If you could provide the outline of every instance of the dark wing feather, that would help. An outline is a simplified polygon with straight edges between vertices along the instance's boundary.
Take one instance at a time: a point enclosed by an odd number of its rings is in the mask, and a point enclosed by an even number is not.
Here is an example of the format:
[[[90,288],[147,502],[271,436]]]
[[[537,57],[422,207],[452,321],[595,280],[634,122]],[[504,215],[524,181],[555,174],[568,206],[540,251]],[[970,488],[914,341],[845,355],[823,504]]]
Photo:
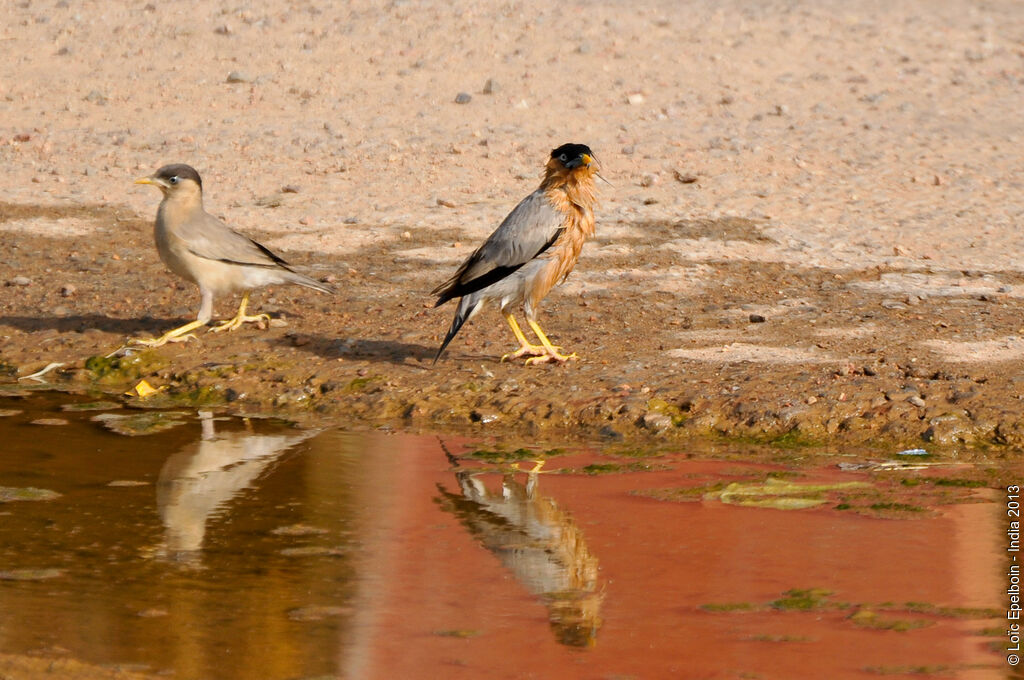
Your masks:
[[[563,231],[564,218],[550,203],[542,191],[538,189],[521,201],[482,245],[462,264],[451,278],[433,290],[431,294],[440,295],[435,307],[451,299],[464,296],[482,289],[508,276],[549,248]]]

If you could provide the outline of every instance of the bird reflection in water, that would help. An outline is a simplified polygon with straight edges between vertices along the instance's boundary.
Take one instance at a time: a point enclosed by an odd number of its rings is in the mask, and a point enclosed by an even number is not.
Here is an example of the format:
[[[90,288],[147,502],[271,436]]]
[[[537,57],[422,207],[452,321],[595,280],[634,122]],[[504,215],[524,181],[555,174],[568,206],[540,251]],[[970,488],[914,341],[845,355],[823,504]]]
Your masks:
[[[274,434],[257,434],[247,419],[246,430],[216,434],[212,412],[200,411],[201,438],[168,458],[160,473],[157,484],[157,505],[165,530],[163,543],[156,551],[156,556],[198,566],[208,521],[220,511],[239,493],[252,485],[262,472],[291,447],[315,435],[315,430]]]
[[[500,491],[490,491],[481,479],[483,473],[460,468],[454,472],[462,494],[452,493],[438,484],[440,494],[436,500],[442,509],[454,515],[486,549],[495,555],[531,593],[539,597],[548,609],[550,625],[559,643],[575,647],[592,647],[602,622],[599,614],[604,592],[598,588],[598,559],[589,551],[582,533],[568,513],[559,508],[553,498],[541,496],[538,490],[541,462],[527,473],[525,485],[514,478],[517,467],[503,473]],[[457,466],[457,460],[449,454],[449,458]]]

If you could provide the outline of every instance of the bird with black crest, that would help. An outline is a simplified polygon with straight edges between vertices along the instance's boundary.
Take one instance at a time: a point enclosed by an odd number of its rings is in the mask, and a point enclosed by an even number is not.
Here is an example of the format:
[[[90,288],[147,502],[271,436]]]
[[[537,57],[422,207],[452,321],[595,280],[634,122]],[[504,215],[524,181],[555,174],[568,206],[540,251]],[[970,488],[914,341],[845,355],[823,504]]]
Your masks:
[[[464,324],[490,303],[496,304],[519,343],[519,348],[502,356],[502,361],[528,356],[527,364],[554,362],[561,363],[578,358],[575,353],[565,354],[546,337],[537,320],[540,303],[555,285],[564,281],[575,267],[584,243],[594,235],[596,194],[594,178],[599,176],[599,165],[591,149],[585,144],[569,143],[554,149],[550,154],[540,186],[520,202],[489,237],[457,270],[453,276],[431,292],[438,297],[435,307],[459,297],[454,319],[434,359],[435,363]],[[539,341],[540,345],[529,342],[511,311],[521,305],[527,322]]]

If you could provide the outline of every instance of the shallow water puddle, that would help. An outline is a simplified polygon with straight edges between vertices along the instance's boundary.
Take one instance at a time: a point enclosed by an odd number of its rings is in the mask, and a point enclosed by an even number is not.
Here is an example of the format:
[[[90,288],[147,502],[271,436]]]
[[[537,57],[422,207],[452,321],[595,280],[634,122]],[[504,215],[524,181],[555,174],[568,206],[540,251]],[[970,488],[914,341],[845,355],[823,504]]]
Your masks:
[[[505,448],[454,438],[296,429],[277,422],[178,410],[160,417],[79,398],[31,394],[0,403],[0,677],[357,678],[732,678],[1005,677],[1006,507],[1007,468],[993,463],[879,463],[880,457],[828,457],[723,447],[705,452],[639,456]]]

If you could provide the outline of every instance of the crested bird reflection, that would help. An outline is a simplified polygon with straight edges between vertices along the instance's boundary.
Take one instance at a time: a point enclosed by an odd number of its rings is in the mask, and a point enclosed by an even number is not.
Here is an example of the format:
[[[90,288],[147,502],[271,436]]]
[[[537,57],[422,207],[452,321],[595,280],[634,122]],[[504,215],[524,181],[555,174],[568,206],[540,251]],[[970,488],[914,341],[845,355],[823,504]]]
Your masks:
[[[245,430],[216,434],[212,412],[200,411],[201,438],[168,458],[160,473],[157,484],[157,506],[165,528],[164,541],[158,553],[163,557],[186,562],[196,562],[203,546],[208,522],[242,491],[251,486],[266,469],[291,447],[315,435],[317,431],[305,431],[271,434],[257,434],[248,420]]]
[[[598,561],[588,548],[582,532],[568,513],[558,507],[554,499],[540,495],[538,491],[540,468],[539,464],[528,473],[525,484],[516,480],[513,471],[503,472],[500,491],[489,490],[481,478],[482,473],[459,468],[455,473],[462,494],[453,493],[440,486],[437,501],[442,509],[454,515],[486,549],[495,555],[531,593],[539,597],[548,609],[550,625],[559,643],[576,647],[593,647],[602,622],[600,611],[603,595],[598,579]]]

